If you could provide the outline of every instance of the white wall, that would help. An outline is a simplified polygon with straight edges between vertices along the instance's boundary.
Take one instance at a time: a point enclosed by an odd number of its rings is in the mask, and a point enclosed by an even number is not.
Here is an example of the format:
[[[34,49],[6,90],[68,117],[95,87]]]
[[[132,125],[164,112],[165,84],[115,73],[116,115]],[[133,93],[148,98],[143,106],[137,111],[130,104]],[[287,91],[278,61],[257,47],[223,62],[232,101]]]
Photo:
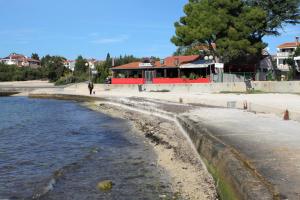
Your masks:
[[[175,92],[196,93],[209,93],[232,92],[246,92],[246,86],[244,82],[236,82],[234,83],[221,83],[199,84],[146,84],[141,87],[146,91],[166,91]],[[264,92],[275,93],[300,93],[300,81],[288,81],[290,82],[284,81],[280,82],[272,81],[256,81],[252,83],[252,87],[257,90]],[[102,90],[125,91],[131,91],[138,92],[138,85],[106,85],[96,84],[97,89]],[[76,86],[78,87],[86,87],[84,86]],[[72,87],[75,89],[76,85]]]

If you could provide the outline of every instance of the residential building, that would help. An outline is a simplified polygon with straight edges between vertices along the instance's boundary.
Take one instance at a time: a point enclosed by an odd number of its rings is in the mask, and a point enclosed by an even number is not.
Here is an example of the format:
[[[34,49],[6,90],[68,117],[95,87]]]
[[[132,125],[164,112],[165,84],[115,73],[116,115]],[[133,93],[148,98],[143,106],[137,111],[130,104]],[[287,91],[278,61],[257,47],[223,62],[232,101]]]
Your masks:
[[[29,58],[21,54],[20,54],[13,53],[8,56],[4,58],[0,59],[0,63],[1,62],[8,65],[15,65],[19,67],[26,67],[37,68],[41,66],[41,64],[39,60],[34,60],[36,59]]]
[[[300,56],[296,56],[298,57],[294,57],[295,63],[296,63],[297,71],[300,72]]]
[[[97,62],[97,60],[92,58],[93,59],[87,59],[87,61],[89,64],[89,66],[91,70],[95,70]]]
[[[286,63],[286,59],[287,59],[293,56],[294,52],[299,45],[300,47],[300,41],[299,43],[298,37],[297,37],[295,42],[290,42],[284,43],[278,46],[277,51],[277,58],[276,56],[277,64],[277,69],[278,69],[283,72],[287,72],[290,70],[290,66]]]
[[[64,64],[64,66],[72,71],[76,70],[75,69],[76,60],[66,60]],[[91,70],[91,71],[95,71],[96,67],[96,65],[100,62],[102,61],[98,61],[95,59],[87,59],[87,61]]]
[[[67,60],[64,62],[64,66],[72,71],[76,70],[75,69],[75,65],[76,61],[74,60]]]
[[[268,75],[271,75],[273,78],[275,71],[275,65],[274,67],[272,62],[273,60],[272,54],[271,56],[268,51],[266,49],[262,51],[263,59],[259,62],[259,67],[256,68],[256,73],[255,80],[262,81],[267,81],[268,79]]]

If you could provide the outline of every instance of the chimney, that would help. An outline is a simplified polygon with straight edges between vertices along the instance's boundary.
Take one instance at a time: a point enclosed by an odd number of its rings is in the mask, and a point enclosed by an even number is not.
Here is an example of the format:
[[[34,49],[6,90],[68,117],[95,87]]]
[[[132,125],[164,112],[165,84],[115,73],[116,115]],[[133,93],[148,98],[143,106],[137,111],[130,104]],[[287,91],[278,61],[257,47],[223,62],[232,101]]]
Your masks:
[[[175,58],[174,64],[176,65],[174,66],[178,66],[179,64],[179,58]]]
[[[299,36],[296,36],[296,46],[299,46],[300,45],[299,42]]]
[[[160,59],[160,64],[163,65],[164,65],[165,62],[164,59]]]

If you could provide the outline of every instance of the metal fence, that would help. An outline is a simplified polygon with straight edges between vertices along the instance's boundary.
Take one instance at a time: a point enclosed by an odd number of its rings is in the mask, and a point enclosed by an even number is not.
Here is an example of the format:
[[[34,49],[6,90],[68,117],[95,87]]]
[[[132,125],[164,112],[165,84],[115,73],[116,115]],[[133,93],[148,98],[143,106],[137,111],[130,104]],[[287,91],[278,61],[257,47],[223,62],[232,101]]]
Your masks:
[[[253,80],[255,79],[255,73],[251,72],[239,72],[237,73],[226,73],[214,74],[213,77],[213,81],[216,82],[245,82],[245,81],[250,79]]]

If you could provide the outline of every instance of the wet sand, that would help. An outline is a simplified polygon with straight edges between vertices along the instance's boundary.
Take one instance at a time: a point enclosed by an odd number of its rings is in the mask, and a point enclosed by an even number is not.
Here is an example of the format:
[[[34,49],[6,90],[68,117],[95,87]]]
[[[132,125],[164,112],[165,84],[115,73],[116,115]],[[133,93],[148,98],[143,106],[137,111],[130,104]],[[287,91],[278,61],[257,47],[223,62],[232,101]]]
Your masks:
[[[82,103],[91,109],[111,116],[128,120],[132,126],[133,132],[134,132],[145,137],[144,142],[149,144],[153,147],[155,152],[157,155],[157,164],[161,170],[161,174],[167,173],[171,179],[171,186],[174,193],[180,194],[180,197],[184,199],[197,200],[210,200],[217,199],[217,195],[214,180],[208,172],[203,164],[177,126],[172,122],[153,116],[141,114],[133,111],[129,111],[119,107],[95,102]]]

